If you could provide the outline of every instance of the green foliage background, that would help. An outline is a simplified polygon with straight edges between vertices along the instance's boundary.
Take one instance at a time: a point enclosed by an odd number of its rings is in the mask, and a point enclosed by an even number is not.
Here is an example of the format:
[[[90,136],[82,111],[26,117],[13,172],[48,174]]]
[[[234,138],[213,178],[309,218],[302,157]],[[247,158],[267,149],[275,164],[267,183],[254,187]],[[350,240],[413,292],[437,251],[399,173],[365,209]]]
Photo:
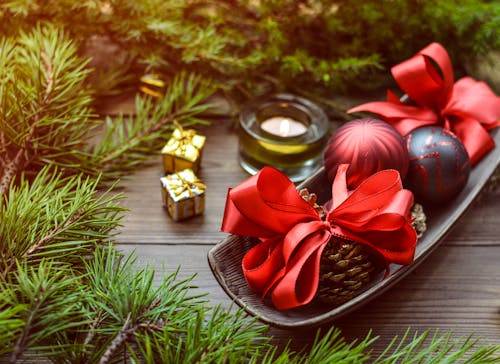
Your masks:
[[[367,337],[348,344],[335,328],[319,334],[309,351],[297,353],[285,348],[281,353],[271,343],[265,327],[238,311],[210,307],[203,297],[191,295],[191,280],[178,280],[176,271],[153,284],[154,268],[135,269],[133,256],[123,257],[112,247],[113,237],[124,213],[112,184],[121,176],[135,171],[151,153],[158,150],[171,131],[173,119],[185,126],[207,122],[206,116],[213,106],[206,100],[217,91],[238,103],[257,93],[281,90],[304,92],[326,99],[334,92],[372,90],[388,85],[387,67],[410,56],[431,41],[441,41],[450,52],[460,74],[470,57],[479,57],[499,48],[499,6],[496,2],[464,0],[360,1],[178,1],[6,0],[0,4],[0,292],[0,361],[12,363],[43,358],[55,363],[108,363],[116,361],[182,363],[332,363],[456,362],[467,357],[469,363],[492,363],[500,361],[500,347],[469,338],[453,339],[451,333],[430,335],[425,333],[396,338],[378,358],[370,351],[375,338]],[[99,116],[95,108],[105,96],[135,90],[140,74],[156,71],[169,81],[163,96],[156,100],[138,95],[134,115]]]
[[[170,78],[181,70],[193,71],[217,83],[218,88],[237,100],[278,89],[314,92],[369,92],[392,84],[388,68],[406,59],[431,42],[436,41],[442,43],[451,55],[457,76],[474,70],[475,61],[483,59],[491,50],[500,50],[500,6],[497,1],[457,0],[192,0],[187,1],[167,0],[100,0],[73,1],[69,0],[8,0],[3,2],[0,14],[0,31],[6,35],[14,35],[21,30],[27,31],[40,22],[50,22],[65,30],[77,44],[81,54],[92,54],[105,62],[93,62],[98,68],[93,87],[101,94],[121,92],[125,86],[132,86],[144,72],[159,72],[164,78]],[[96,44],[100,45],[99,51],[95,51]]]

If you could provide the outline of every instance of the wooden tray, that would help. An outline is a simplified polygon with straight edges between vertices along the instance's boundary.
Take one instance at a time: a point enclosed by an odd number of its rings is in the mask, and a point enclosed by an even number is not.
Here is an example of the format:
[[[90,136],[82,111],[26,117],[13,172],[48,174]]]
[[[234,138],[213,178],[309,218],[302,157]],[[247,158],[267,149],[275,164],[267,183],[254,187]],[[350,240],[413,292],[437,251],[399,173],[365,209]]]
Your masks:
[[[366,286],[360,294],[342,305],[334,307],[314,302],[299,308],[283,311],[276,310],[267,302],[263,302],[259,296],[249,289],[242,272],[241,263],[243,256],[255,243],[255,239],[234,235],[230,235],[211,249],[208,254],[208,261],[214,275],[229,297],[250,314],[273,326],[288,329],[317,326],[337,319],[344,315],[353,311],[364,305],[387,290],[413,270],[439,245],[471,204],[494,171],[500,162],[500,128],[496,128],[491,133],[497,146],[477,165],[472,170],[467,184],[462,192],[445,206],[433,209],[426,208],[425,212],[427,217],[427,230],[419,240],[416,250],[414,262],[409,266],[391,265],[390,274],[387,278],[379,277]],[[307,188],[318,195],[318,200],[322,203],[331,198],[331,191],[324,169],[322,169],[298,186]]]

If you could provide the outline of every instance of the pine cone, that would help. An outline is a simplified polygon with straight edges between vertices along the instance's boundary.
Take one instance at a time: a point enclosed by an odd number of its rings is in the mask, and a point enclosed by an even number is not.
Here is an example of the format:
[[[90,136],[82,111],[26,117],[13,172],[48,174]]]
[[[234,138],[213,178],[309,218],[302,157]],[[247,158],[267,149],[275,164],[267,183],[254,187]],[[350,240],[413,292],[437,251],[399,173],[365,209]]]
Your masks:
[[[299,195],[307,202],[315,208],[322,220],[326,217],[326,211],[324,207],[320,205],[317,204],[317,195],[314,193],[310,193],[307,188],[304,188],[299,191]]]
[[[419,238],[423,235],[427,228],[426,221],[426,216],[423,209],[423,206],[417,203],[415,203],[412,207],[411,215],[413,220],[412,225],[416,231],[417,233],[417,237]]]
[[[360,293],[360,290],[384,269],[384,264],[378,255],[371,251],[371,249],[359,243],[342,239],[338,237],[332,237],[322,253],[320,264],[320,279],[316,299],[324,303],[335,306],[340,305],[351,299]],[[421,205],[415,204],[412,209],[413,226],[416,230],[419,237],[425,232],[426,228],[425,220],[426,220],[425,214]],[[317,210],[323,220],[326,216],[326,210],[317,204],[317,196],[306,189],[302,189],[298,193]]]
[[[321,302],[337,306],[351,299],[357,295],[362,287],[373,279],[373,276],[383,270],[383,264],[380,259],[370,252],[368,248],[359,243],[346,241],[337,237],[332,237],[330,241],[326,246],[322,253],[320,265],[320,278],[317,297]]]

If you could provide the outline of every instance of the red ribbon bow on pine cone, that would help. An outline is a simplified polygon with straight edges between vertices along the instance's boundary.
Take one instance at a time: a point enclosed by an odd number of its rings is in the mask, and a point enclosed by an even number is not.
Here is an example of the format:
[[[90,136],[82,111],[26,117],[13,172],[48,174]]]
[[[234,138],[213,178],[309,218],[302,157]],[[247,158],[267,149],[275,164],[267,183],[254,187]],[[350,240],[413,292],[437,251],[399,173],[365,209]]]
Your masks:
[[[461,78],[454,85],[454,76],[451,61],[445,49],[439,43],[432,43],[411,58],[395,66],[391,70],[393,76],[400,87],[417,106],[412,106],[402,103],[395,95],[388,91],[387,96],[387,102],[371,102],[349,109],[349,113],[361,111],[373,112],[395,127],[404,136],[417,127],[438,124],[455,133],[465,146],[473,165],[480,161],[494,146],[494,142],[487,131],[500,125],[500,100],[484,82],[479,82],[470,77]],[[439,70],[434,67],[433,62],[438,66]]]
[[[416,234],[408,218],[414,195],[408,190],[403,189],[398,171],[385,170],[372,175],[353,191],[348,191],[346,183],[346,173],[349,165],[339,165],[337,175],[332,186],[332,206],[324,221],[312,206],[301,197],[293,183],[282,173],[271,167],[265,167],[259,172],[228,192],[221,231],[260,238],[260,242],[245,254],[242,263],[243,272],[250,288],[263,297],[270,293],[274,306],[278,309],[289,309],[303,305],[311,301],[316,293],[319,281],[320,259],[323,249],[333,235],[355,241],[370,247],[382,257],[388,270],[389,263],[410,264],[413,260],[417,239]]]

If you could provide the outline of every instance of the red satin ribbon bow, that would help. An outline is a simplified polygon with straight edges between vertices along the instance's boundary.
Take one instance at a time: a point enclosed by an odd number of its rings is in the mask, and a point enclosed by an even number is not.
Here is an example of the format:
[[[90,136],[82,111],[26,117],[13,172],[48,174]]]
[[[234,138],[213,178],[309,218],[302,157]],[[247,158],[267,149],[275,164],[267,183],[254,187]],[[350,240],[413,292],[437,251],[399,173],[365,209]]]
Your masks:
[[[246,253],[242,262],[243,271],[250,288],[264,297],[269,293],[275,307],[282,310],[301,306],[311,301],[316,293],[319,281],[320,259],[323,249],[332,236],[353,240],[370,247],[384,259],[388,268],[388,263],[410,264],[413,260],[417,239],[416,234],[408,218],[414,194],[402,188],[399,172],[392,170],[384,170],[371,176],[352,192],[347,190],[346,179],[347,165],[340,165],[332,187],[332,206],[324,222],[315,209],[299,195],[294,184],[282,173],[271,167],[265,167],[259,172],[228,192],[221,231],[260,238],[260,242]]]
[[[395,66],[391,70],[393,77],[401,88],[417,106],[412,106],[402,103],[395,95],[388,91],[387,96],[387,102],[371,102],[349,109],[349,113],[361,111],[373,112],[394,126],[403,136],[418,127],[437,124],[455,133],[465,146],[473,165],[480,161],[494,146],[494,142],[487,131],[500,125],[500,100],[484,82],[479,82],[470,77],[461,78],[454,84],[454,76],[451,62],[446,50],[439,43],[431,43],[413,57]],[[432,62],[436,64],[440,70],[436,70]]]

